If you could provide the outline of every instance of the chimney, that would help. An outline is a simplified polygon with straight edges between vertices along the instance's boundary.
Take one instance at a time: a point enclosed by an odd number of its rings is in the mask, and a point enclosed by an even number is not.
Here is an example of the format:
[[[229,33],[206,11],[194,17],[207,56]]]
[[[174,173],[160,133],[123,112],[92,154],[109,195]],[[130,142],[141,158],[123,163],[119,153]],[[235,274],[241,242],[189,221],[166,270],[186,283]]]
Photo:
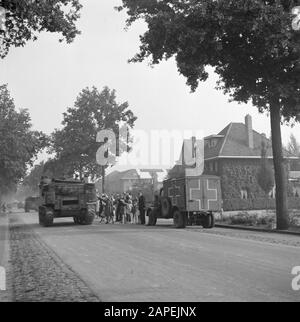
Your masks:
[[[254,148],[253,130],[252,125],[252,119],[251,115],[247,114],[245,118],[245,122],[247,133],[247,146],[252,149]]]

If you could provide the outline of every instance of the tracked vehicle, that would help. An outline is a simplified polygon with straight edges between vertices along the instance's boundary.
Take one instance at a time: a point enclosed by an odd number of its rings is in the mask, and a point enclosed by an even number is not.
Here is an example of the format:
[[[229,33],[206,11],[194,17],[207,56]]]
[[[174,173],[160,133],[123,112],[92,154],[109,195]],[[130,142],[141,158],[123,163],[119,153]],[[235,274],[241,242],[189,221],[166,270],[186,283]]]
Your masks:
[[[96,190],[94,184],[85,183],[80,181],[52,180],[42,180],[40,187],[40,196],[41,204],[39,207],[39,224],[45,227],[52,226],[55,218],[73,217],[75,223],[82,225],[90,225],[92,224],[96,214]]]

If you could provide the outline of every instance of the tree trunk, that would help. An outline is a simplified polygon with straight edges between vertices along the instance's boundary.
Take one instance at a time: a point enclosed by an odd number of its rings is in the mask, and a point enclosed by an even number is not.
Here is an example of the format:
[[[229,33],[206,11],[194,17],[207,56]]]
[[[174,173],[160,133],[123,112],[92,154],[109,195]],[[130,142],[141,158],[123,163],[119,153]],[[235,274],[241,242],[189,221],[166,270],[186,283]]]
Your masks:
[[[105,193],[105,168],[106,167],[102,166],[102,193]]]
[[[278,102],[274,102],[270,107],[271,124],[272,138],[273,160],[275,173],[276,193],[276,207],[277,229],[280,230],[284,230],[289,228],[288,204],[287,199],[287,181],[286,172],[284,164],[283,152],[282,148],[281,129],[281,122],[280,107]]]

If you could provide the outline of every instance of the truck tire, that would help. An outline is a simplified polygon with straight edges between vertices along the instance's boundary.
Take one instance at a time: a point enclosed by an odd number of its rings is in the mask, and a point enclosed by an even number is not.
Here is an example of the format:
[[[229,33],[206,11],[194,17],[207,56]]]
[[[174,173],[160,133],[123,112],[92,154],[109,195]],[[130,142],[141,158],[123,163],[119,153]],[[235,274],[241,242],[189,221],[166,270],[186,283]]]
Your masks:
[[[162,216],[165,218],[169,217],[171,212],[172,206],[172,204],[170,198],[164,197],[162,197],[161,200],[161,206]]]
[[[87,210],[83,210],[82,213],[81,217],[79,219],[79,224],[84,225],[91,225],[93,223],[95,216],[95,212],[90,209],[85,209]]]
[[[211,223],[210,227],[211,229],[215,227],[215,218],[213,213],[210,214],[211,218]]]
[[[148,213],[149,222],[148,220],[148,226],[155,226],[157,222],[157,217],[154,210],[149,210]]]
[[[214,215],[211,213],[210,213],[204,217],[203,224],[203,228],[208,229],[210,229],[214,227],[215,223],[214,219]]]
[[[80,224],[79,221],[79,217],[75,216],[74,215],[73,220],[75,224]]]
[[[40,221],[41,225],[45,227],[49,227],[53,225],[54,217],[54,213],[53,209],[44,207],[40,207],[42,208],[41,216],[39,213]],[[39,212],[40,214],[40,209]]]
[[[44,215],[46,210],[45,207],[39,207],[39,224],[42,226],[44,226]]]
[[[186,226],[186,217],[185,213],[178,211],[180,210],[175,210],[173,215],[173,219],[175,227],[181,229],[181,228],[185,228]]]

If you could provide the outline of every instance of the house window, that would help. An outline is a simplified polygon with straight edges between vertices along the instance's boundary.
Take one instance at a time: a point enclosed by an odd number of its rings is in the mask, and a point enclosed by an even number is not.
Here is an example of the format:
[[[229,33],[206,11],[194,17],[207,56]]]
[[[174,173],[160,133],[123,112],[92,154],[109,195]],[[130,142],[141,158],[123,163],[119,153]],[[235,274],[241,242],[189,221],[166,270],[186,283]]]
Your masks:
[[[248,199],[248,191],[246,189],[242,189],[241,192],[241,199]]]
[[[212,148],[216,147],[218,142],[218,139],[208,139],[210,140],[205,140],[205,147]]]
[[[211,139],[211,146],[212,148],[216,146],[217,144],[217,140],[213,139],[212,141]]]

